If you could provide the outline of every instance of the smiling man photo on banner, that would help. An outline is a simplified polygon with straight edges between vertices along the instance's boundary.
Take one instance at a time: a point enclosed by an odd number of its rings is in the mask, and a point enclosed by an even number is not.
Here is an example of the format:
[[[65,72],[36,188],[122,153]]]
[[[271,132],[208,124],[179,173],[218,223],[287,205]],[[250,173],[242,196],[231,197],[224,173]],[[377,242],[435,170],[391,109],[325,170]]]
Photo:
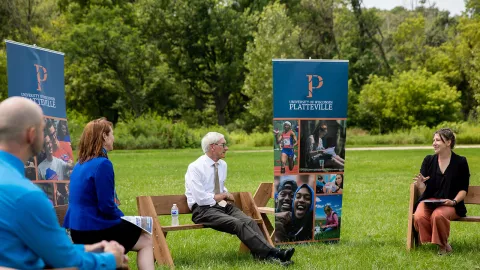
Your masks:
[[[288,241],[287,229],[291,221],[292,214],[294,193],[297,189],[297,184],[293,176],[280,176],[280,182],[276,191],[277,195],[275,199],[275,242],[284,242]]]
[[[289,242],[311,240],[313,233],[313,214],[315,193],[313,189],[308,183],[308,176],[303,178],[305,178],[306,182],[298,181],[299,187],[293,179],[282,179],[279,188],[278,198],[276,201],[275,228],[275,243]]]
[[[57,125],[56,125],[54,120],[52,119],[46,119],[46,128],[47,132],[49,135],[52,142],[53,148],[53,156],[54,156],[61,159],[66,162],[70,162],[69,161],[73,162],[73,154],[70,142],[62,141],[59,140],[57,134]]]
[[[50,135],[48,135],[48,130],[45,130],[44,137],[44,155],[38,155],[44,158],[41,162],[39,157],[36,158],[40,162],[38,166],[40,180],[68,180],[68,173],[73,167],[73,162],[71,161],[66,162],[63,160],[58,158],[53,155],[53,144]]]

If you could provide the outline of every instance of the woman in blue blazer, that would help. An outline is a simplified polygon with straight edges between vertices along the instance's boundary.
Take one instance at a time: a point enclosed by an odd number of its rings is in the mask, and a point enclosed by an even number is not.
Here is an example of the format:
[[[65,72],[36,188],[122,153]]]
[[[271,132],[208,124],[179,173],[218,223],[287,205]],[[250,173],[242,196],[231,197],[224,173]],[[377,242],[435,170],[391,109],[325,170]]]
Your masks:
[[[114,137],[112,123],[103,118],[89,122],[84,129],[80,140],[78,162],[73,169],[70,181],[69,207],[64,222],[64,227],[70,230],[73,242],[79,244],[91,244],[105,240],[110,241],[114,240],[124,246],[126,254],[129,250],[138,251],[137,263],[139,269],[154,269],[153,247],[151,235],[145,233],[138,227],[122,219],[124,215],[115,202],[115,186],[113,165],[106,154],[113,149]]]

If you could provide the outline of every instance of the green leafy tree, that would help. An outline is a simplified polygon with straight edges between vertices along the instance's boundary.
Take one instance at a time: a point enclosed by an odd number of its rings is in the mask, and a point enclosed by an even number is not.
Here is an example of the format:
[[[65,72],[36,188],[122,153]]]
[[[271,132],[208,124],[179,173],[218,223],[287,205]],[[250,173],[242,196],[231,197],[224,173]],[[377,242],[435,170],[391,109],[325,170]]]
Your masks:
[[[457,38],[458,42],[458,51],[461,58],[461,65],[466,77],[469,86],[472,90],[472,94],[474,98],[473,105],[474,118],[477,118],[480,112],[480,75],[478,71],[480,68],[480,33],[478,30],[480,26],[480,16],[476,16],[475,18],[461,18],[458,28],[459,34]]]
[[[257,31],[253,34],[254,40],[248,43],[247,50],[245,54],[245,66],[248,71],[243,88],[243,93],[250,98],[247,106],[249,113],[255,116],[258,120],[257,125],[262,130],[266,130],[271,124],[273,114],[272,95],[273,91],[272,86],[272,59],[277,58],[299,58],[301,54],[300,48],[298,46],[300,28],[294,26],[288,17],[284,5],[276,3],[266,7],[260,16]]]
[[[454,32],[455,32],[458,21],[456,17],[451,17],[448,11],[439,11],[436,9],[434,10],[435,16],[432,20],[433,20],[427,28],[426,35],[426,44],[432,47],[437,47],[441,45],[446,42],[453,37]]]
[[[56,9],[55,0],[4,0],[0,2],[0,101],[8,97],[7,70],[7,61],[6,57],[5,44],[4,40],[8,39],[29,44],[36,44],[43,47],[47,44],[40,43],[39,37],[45,32],[49,30],[51,26],[50,22],[58,15],[58,10]]]
[[[425,23],[424,17],[420,15],[416,17],[408,18],[401,24],[399,26],[393,37],[395,52],[396,52],[397,64],[399,70],[404,70],[415,69],[421,67],[425,60],[426,48]]]
[[[334,11],[334,26],[336,39],[340,53],[341,59],[349,59],[349,77],[352,81],[351,84],[352,90],[358,93],[363,85],[367,82],[370,75],[374,74],[383,75],[387,75],[391,73],[391,69],[387,57],[385,49],[383,46],[384,40],[380,27],[382,21],[376,14],[376,10],[368,10],[362,7],[362,1],[354,0],[350,1],[340,1]]]
[[[237,0],[232,2],[232,6],[235,10],[244,12],[245,11],[252,13],[257,12],[259,13],[263,11],[264,7],[268,5],[268,4],[273,1],[269,0]]]
[[[401,129],[424,125],[430,127],[434,126],[444,121],[459,121],[461,104],[459,103],[460,94],[454,87],[450,87],[445,81],[441,73],[432,74],[425,70],[410,70],[394,74],[391,79],[378,76],[372,76],[370,83],[365,85],[359,96],[358,112],[361,124],[369,129],[373,132],[383,133]]]
[[[4,0],[0,2],[0,40],[9,39],[30,44],[37,43],[39,32],[41,32],[49,29],[51,20],[59,15],[55,0]]]
[[[361,50],[362,51],[369,50],[374,48],[380,57],[377,61],[381,64],[386,74],[391,74],[392,70],[389,63],[383,43],[384,38],[380,28],[381,24],[381,20],[377,15],[374,9],[366,9],[362,8],[363,0],[350,0],[351,7],[357,21],[359,32],[359,38],[364,40],[358,44]]]
[[[297,25],[300,29],[301,34],[299,36],[298,44],[302,51],[304,58],[321,59],[326,59],[339,58],[340,53],[334,31],[334,11],[337,0],[331,0],[319,1],[313,0],[301,0],[296,7],[294,13],[292,10],[290,17],[295,25]]]
[[[188,91],[189,97],[185,98],[184,110],[193,109],[203,114],[195,124],[204,124],[212,118],[220,125],[225,125],[233,122],[243,110],[246,100],[239,95],[244,81],[245,71],[243,60],[247,42],[251,38],[252,26],[250,18],[246,13],[238,11],[232,7],[233,1],[207,0],[178,0],[176,1],[146,1],[143,5],[140,12],[143,19],[143,33],[147,34],[163,53],[178,83],[184,85]]]
[[[460,100],[462,105],[462,116],[463,120],[467,120],[471,115],[475,105],[473,90],[468,81],[467,76],[468,70],[465,69],[465,60],[462,53],[459,48],[455,37],[454,39],[443,44],[439,47],[426,47],[426,55],[427,57],[424,66],[428,71],[434,74],[438,72],[441,72],[446,82],[451,86],[455,87],[461,94]]]
[[[168,68],[162,60],[162,56],[154,44],[149,43],[143,39],[139,30],[135,25],[136,19],[132,5],[126,5],[121,7],[117,6],[112,8],[101,6],[91,7],[80,23],[72,23],[71,28],[68,28],[60,46],[67,56],[67,102],[74,109],[92,115],[106,115],[115,120],[120,115],[138,117],[150,109],[165,113],[175,104],[172,100],[174,87],[167,78]],[[81,13],[73,11],[70,16]]]
[[[467,13],[471,16],[475,16],[480,14],[480,0],[465,0],[465,4]]]

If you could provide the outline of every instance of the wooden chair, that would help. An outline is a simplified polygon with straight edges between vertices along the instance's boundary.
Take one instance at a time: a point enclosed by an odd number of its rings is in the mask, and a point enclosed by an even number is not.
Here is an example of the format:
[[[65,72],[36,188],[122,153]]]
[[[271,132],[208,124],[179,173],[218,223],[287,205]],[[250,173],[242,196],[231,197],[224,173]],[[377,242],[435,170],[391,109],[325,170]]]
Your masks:
[[[264,182],[259,185],[254,195],[254,201],[261,215],[261,217],[266,227],[269,234],[271,240],[274,241],[274,227],[271,223],[269,218],[268,218],[267,214],[275,214],[275,209],[271,207],[267,207],[269,200],[274,198],[274,190],[273,183]]]
[[[205,227],[201,224],[187,224],[175,226],[165,226],[161,225],[157,217],[158,216],[171,215],[171,208],[173,204],[176,204],[179,210],[179,214],[190,214],[191,212],[188,207],[187,200],[185,195],[166,195],[162,196],[141,196],[137,197],[137,202],[138,212],[140,216],[151,216],[153,219],[153,235],[154,257],[158,264],[174,267],[174,263],[166,241],[167,232],[186,230],[202,229]],[[250,193],[248,192],[237,192],[233,194],[236,206],[256,221],[268,242],[273,246],[273,243],[270,238],[266,227]],[[242,242],[239,252],[244,252],[248,251],[248,249]]]
[[[68,205],[61,205],[63,206],[58,206],[54,207],[57,217],[59,223],[61,227],[63,227],[64,219],[65,216],[68,209]]]
[[[419,245],[418,233],[414,230],[414,206],[418,199],[420,195],[420,193],[416,185],[412,183],[410,186],[410,194],[408,222],[407,239],[407,250],[410,250],[415,247]],[[467,195],[464,200],[465,204],[480,204],[480,186],[469,186]],[[454,221],[467,222],[480,222],[480,216],[466,216]]]

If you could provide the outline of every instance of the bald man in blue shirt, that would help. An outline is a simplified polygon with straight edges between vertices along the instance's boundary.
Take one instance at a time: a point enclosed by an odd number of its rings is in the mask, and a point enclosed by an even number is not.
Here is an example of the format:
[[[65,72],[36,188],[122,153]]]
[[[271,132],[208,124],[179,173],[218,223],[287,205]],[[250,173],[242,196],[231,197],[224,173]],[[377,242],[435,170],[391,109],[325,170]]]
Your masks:
[[[70,240],[63,229],[59,226],[55,212],[45,193],[24,176],[24,163],[32,156],[36,155],[42,148],[44,139],[43,134],[44,124],[42,110],[38,105],[29,99],[18,97],[11,97],[0,103],[0,264],[0,268],[5,267],[19,269],[42,269],[47,266],[57,268],[73,267],[80,269],[115,269],[124,262],[123,247],[117,243],[104,241],[93,245],[74,245]]]

